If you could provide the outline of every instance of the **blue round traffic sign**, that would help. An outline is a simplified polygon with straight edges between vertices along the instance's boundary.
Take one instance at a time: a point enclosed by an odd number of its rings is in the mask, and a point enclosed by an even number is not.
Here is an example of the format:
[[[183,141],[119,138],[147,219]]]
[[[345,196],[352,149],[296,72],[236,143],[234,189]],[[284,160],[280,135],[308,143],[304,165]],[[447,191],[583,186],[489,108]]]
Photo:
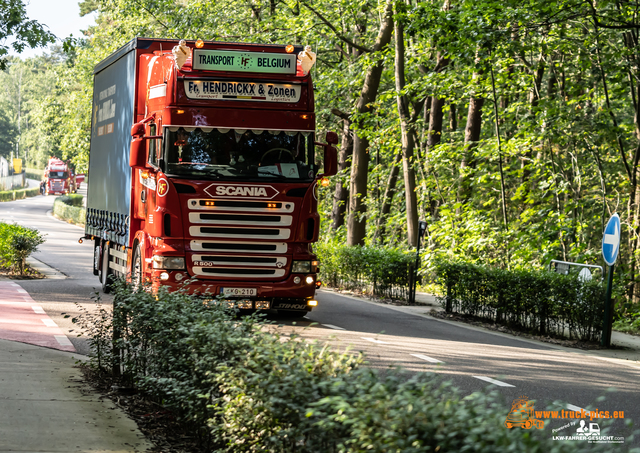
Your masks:
[[[605,228],[602,243],[602,252],[604,260],[608,266],[613,266],[616,262],[619,250],[620,238],[620,219],[618,214],[614,214],[609,220]]]

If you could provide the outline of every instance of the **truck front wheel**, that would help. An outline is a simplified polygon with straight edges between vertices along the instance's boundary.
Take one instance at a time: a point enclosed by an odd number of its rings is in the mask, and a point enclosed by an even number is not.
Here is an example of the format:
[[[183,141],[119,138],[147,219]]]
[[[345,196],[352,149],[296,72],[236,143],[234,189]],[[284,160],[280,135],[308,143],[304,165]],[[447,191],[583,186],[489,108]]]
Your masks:
[[[143,279],[142,260],[140,245],[136,245],[133,256],[131,271],[131,280],[133,291],[135,292],[139,291],[142,286]]]
[[[101,280],[100,269],[100,252],[101,248],[99,242],[100,241],[96,241],[94,245],[93,269],[93,273],[95,276],[99,276],[100,281]]]

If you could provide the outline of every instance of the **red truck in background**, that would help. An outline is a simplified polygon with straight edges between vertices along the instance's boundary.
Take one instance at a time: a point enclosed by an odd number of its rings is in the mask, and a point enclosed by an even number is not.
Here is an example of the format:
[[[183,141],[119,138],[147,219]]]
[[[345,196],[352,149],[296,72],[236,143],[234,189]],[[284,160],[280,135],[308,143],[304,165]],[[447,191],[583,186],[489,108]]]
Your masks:
[[[68,163],[56,157],[51,157],[45,169],[41,186],[41,191],[44,195],[55,194],[63,194],[76,193],[77,191],[76,178],[72,168],[71,169]]]
[[[311,245],[318,240],[317,180],[337,172],[336,133],[326,133],[326,144],[316,142],[313,84],[308,71],[315,58],[309,47],[136,38],[97,65],[94,70],[94,95],[85,238],[94,241],[94,274],[99,275],[104,291],[109,292],[113,277],[129,278],[136,285],[148,281],[155,287],[184,288],[191,293],[226,296],[243,309],[273,309],[302,316],[317,305],[316,296],[318,262]],[[323,171],[317,164],[316,147],[323,149]]]

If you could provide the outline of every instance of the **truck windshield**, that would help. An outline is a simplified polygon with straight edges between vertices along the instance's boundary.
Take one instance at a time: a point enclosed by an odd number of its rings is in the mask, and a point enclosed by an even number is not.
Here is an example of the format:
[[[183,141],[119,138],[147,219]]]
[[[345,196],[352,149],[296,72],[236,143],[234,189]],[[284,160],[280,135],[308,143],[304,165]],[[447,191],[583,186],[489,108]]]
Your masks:
[[[314,164],[314,134],[308,131],[254,130],[229,129],[205,127],[179,127],[167,126],[165,130],[165,172],[170,175],[188,177],[204,178],[278,180],[309,180],[314,178],[317,170]]]
[[[66,179],[68,176],[67,172],[61,171],[49,171],[49,178],[64,179]]]

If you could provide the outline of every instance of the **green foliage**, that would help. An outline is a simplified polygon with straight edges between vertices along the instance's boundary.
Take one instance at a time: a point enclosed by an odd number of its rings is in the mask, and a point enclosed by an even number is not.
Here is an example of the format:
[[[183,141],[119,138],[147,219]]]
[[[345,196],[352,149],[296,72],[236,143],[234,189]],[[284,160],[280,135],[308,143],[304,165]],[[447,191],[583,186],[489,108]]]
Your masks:
[[[33,48],[46,45],[48,43],[54,42],[55,36],[44,28],[41,24],[28,18],[23,0],[0,0],[0,11],[2,11],[0,22],[0,56],[0,71],[6,68],[6,57],[9,48],[5,43],[7,38],[13,37],[12,47],[15,51],[20,52],[27,46]]]
[[[24,199],[24,198],[36,196],[40,194],[39,187],[33,188],[28,188],[10,191],[0,191],[0,202],[7,201],[13,201],[19,199]]]
[[[318,242],[314,249],[320,261],[320,278],[333,288],[341,288],[368,293],[381,297],[386,297],[394,299],[408,299],[408,294],[410,277],[415,261],[415,254],[398,249],[379,247],[371,247],[348,246],[335,242]]]
[[[631,334],[636,335],[640,335],[640,313],[636,312],[631,314],[627,317],[621,318],[613,322],[613,330]]]
[[[575,275],[564,275],[552,272],[527,269],[508,270],[486,267],[463,262],[443,261],[438,262],[434,267],[436,282],[440,285],[443,295],[437,299],[447,311],[453,311],[480,317],[494,321],[513,325],[543,334],[551,334],[589,341],[599,341],[602,327],[604,304],[604,284],[600,281],[594,280],[583,282]]]
[[[0,109],[0,155],[8,159],[9,160],[11,151],[15,151],[16,136],[16,132],[15,126],[5,109]]]
[[[86,220],[86,210],[83,206],[83,196],[78,194],[71,194],[58,197],[54,200],[52,211],[54,215],[64,220],[80,225],[84,225]]]
[[[25,173],[25,177],[28,179],[32,179],[38,181],[42,180],[43,175],[43,171],[39,171],[31,170],[27,169]]]
[[[38,246],[44,242],[44,238],[41,233],[34,229],[20,226],[16,224],[0,223],[0,264],[5,267],[9,267],[16,273],[23,276],[26,264],[26,260],[30,254],[36,251]]]
[[[340,353],[293,335],[283,335],[278,328],[255,315],[239,317],[222,301],[189,296],[181,292],[168,293],[163,287],[156,294],[143,290],[134,292],[120,282],[115,289],[113,318],[104,307],[91,315],[85,311],[73,321],[91,336],[94,365],[121,373],[128,384],[136,386],[168,408],[199,436],[208,451],[229,452],[320,452],[333,453],[461,451],[495,453],[515,451],[566,453],[581,451],[608,451],[608,445],[554,442],[547,431],[508,429],[503,426],[509,406],[495,393],[474,393],[465,397],[431,373],[406,374],[401,370],[390,369],[381,373],[364,367],[363,357],[346,352]]]

